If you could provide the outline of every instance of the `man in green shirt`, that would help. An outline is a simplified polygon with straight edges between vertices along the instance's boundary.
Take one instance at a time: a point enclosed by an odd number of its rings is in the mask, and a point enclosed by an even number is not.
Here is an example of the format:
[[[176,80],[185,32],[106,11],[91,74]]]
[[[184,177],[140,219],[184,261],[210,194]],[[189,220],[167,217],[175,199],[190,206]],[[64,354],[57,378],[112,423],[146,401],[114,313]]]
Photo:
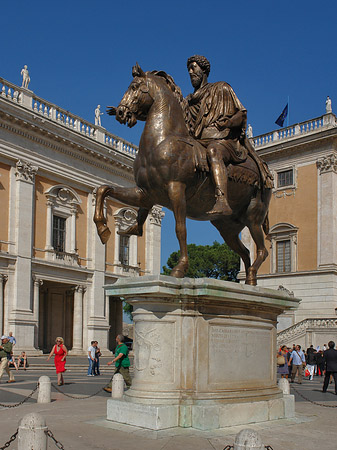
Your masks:
[[[11,383],[15,382],[15,380],[13,374],[9,369],[8,360],[8,356],[12,355],[11,354],[12,348],[12,343],[10,343],[8,337],[6,336],[2,336],[1,339],[2,343],[0,346],[0,380],[2,377],[5,370],[9,377],[9,381],[7,382]]]
[[[116,340],[117,346],[115,350],[115,357],[112,361],[107,363],[109,366],[114,363],[116,368],[114,375],[119,372],[123,377],[127,387],[130,387],[132,382],[131,381],[130,372],[129,374],[130,361],[128,355],[129,352],[127,347],[124,342],[124,335],[118,334]],[[112,388],[112,381],[110,381],[109,385],[103,389],[107,392],[111,392]]]

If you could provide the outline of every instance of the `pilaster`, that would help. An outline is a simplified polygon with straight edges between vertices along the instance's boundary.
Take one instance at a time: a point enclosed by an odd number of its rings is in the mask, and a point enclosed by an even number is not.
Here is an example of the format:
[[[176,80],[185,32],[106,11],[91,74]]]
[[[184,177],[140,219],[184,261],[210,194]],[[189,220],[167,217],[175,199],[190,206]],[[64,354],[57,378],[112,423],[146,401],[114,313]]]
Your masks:
[[[108,338],[109,324],[108,320],[105,293],[102,287],[105,283],[105,247],[100,240],[94,223],[92,219],[94,214],[95,198],[95,194],[88,195],[88,246],[89,249],[88,258],[91,259],[90,268],[94,269],[91,285],[87,293],[88,309],[87,331],[86,340],[88,343],[92,340],[98,340],[102,353],[108,352]]]
[[[20,160],[16,163],[15,174],[15,252],[17,257],[14,276],[12,309],[9,313],[9,319],[8,324],[16,337],[18,342],[25,342],[26,350],[34,350],[34,323],[32,297],[32,288],[31,265],[33,242],[34,210],[35,175],[38,169],[30,163]]]
[[[335,200],[337,193],[337,153],[332,153],[320,159],[316,163],[318,170],[318,220],[319,224],[318,229],[318,266],[322,268],[336,266],[337,262],[337,205]]]

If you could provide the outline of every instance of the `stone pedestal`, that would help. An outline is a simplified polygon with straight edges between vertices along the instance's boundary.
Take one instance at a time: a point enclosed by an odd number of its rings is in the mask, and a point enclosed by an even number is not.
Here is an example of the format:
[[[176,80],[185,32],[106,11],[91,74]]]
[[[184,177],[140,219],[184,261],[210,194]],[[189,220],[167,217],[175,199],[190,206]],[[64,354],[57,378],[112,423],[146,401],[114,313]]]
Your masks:
[[[134,344],[134,383],[121,400],[108,400],[107,419],[114,421],[156,430],[180,426],[207,430],[242,424],[286,418],[288,411],[293,411],[289,404],[294,397],[284,397],[276,382],[276,328],[277,316],[287,309],[297,307],[299,301],[283,292],[209,279],[177,279],[165,276],[157,275],[118,280],[114,285],[104,287],[107,295],[124,297],[134,308],[135,339]]]

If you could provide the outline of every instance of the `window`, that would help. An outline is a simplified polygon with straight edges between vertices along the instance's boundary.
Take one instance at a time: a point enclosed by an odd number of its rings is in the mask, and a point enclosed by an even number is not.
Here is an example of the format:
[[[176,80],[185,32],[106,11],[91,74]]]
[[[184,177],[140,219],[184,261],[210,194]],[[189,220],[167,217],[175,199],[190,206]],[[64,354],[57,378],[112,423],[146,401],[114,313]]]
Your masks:
[[[278,223],[271,227],[267,238],[271,244],[271,257],[270,259],[271,265],[270,269],[272,273],[284,273],[295,272],[297,269],[297,240],[298,228],[292,224],[286,223]]]
[[[76,192],[70,187],[63,185],[57,185],[50,188],[45,192],[47,200],[46,242],[47,258],[54,259],[52,254],[54,251],[59,252],[63,252],[75,255],[77,254],[76,243],[76,219],[78,208],[81,203],[80,199]]]
[[[282,240],[284,241],[280,241],[276,242],[277,258],[277,272],[291,272],[291,244],[290,240]]]
[[[52,231],[53,239],[52,237],[53,246],[54,250],[58,252],[65,252],[66,232],[66,219],[62,217],[56,216],[54,214],[53,219],[53,233]]]
[[[282,171],[277,173],[277,184],[278,188],[280,188],[288,186],[293,186],[294,182],[293,181],[293,169],[289,169],[289,170]]]
[[[119,260],[122,265],[129,265],[129,243],[130,237],[128,236],[120,236],[119,255]]]

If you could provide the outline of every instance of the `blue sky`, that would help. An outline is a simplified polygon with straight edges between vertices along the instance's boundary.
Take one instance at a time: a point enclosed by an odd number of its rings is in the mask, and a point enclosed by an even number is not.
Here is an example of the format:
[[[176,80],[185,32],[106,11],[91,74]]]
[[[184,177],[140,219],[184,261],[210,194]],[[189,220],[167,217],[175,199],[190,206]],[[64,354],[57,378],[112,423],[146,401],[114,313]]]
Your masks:
[[[336,28],[337,4],[334,0],[323,2],[304,0],[276,2],[243,0],[239,2],[215,1],[148,1],[70,1],[47,2],[37,1],[26,2],[13,0],[2,2],[0,76],[21,86],[20,71],[24,64],[28,65],[31,81],[30,88],[38,95],[90,121],[94,121],[94,110],[98,103],[104,110],[107,105],[117,105],[131,80],[131,67],[137,60],[144,70],[164,70],[173,76],[185,95],[192,91],[186,67],[186,59],[193,54],[203,54],[211,61],[210,82],[222,80],[229,82],[248,111],[248,122],[252,124],[255,136],[278,128],[274,123],[290,97],[290,123],[300,122],[324,114],[326,95],[331,97],[333,110],[337,108],[337,85]],[[207,244],[221,239],[216,230],[207,223],[188,221],[188,243]],[[137,144],[142,130],[140,122],[131,131],[104,114],[101,124],[109,131]],[[172,216],[168,211],[163,222],[162,264],[177,247]]]

